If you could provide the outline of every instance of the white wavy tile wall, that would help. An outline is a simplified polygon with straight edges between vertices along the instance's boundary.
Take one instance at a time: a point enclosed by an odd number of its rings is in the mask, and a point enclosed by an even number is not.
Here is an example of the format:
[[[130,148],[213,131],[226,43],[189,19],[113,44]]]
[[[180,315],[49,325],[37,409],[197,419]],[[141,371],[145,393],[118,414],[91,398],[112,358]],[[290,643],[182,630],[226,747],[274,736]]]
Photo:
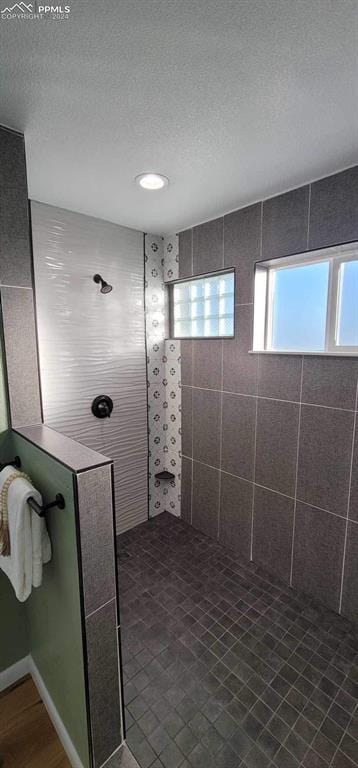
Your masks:
[[[165,286],[166,281],[175,279],[178,275],[178,236],[163,238],[151,235],[145,235],[145,294],[146,316],[147,358],[149,444],[149,513],[152,517],[166,510],[180,517],[181,455],[181,394],[180,371],[180,342],[169,339],[167,296]],[[171,481],[155,479],[155,474],[165,469],[174,473],[176,478]]]
[[[144,306],[143,233],[90,217],[39,203],[31,203],[32,226],[42,394],[45,424],[114,459],[117,532],[121,532],[147,519],[148,510],[147,461],[148,454]],[[107,394],[114,400],[112,418],[100,420],[91,415],[91,402],[97,394]],[[114,287],[111,293],[102,295],[92,276],[98,272]]]

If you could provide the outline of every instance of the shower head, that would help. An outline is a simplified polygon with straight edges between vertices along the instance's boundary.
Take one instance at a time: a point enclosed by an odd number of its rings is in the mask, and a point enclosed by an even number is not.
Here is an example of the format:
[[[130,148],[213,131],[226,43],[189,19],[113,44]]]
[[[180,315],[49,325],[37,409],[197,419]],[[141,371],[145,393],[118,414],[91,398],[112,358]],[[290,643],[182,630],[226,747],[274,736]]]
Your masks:
[[[95,274],[93,278],[94,282],[102,284],[101,285],[101,293],[106,294],[112,291],[112,286],[105,281],[101,276],[100,274]]]

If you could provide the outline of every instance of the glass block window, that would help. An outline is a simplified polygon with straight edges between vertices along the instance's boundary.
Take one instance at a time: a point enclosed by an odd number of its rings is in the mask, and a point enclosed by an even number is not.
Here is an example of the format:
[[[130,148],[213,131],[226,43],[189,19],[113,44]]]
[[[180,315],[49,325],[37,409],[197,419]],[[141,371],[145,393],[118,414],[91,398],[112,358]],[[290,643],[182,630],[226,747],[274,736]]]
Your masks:
[[[176,282],[171,287],[171,338],[205,338],[232,337],[234,333],[234,302],[235,282],[234,271],[213,274]]]

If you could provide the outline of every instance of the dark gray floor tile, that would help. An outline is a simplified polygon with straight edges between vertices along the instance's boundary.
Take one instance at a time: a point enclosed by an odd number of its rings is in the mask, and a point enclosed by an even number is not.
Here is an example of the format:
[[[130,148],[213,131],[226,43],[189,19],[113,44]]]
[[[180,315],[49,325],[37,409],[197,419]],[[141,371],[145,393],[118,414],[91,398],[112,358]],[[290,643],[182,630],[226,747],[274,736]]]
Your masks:
[[[179,768],[185,758],[173,741],[166,746],[164,750],[161,754],[160,758],[165,768]]]
[[[339,763],[334,757],[332,765],[336,768],[355,768],[351,758],[358,733],[357,717],[350,719],[358,702],[356,647],[351,623],[307,598],[285,588],[282,583],[256,566],[245,567],[231,551],[167,513],[119,537],[119,550],[123,546],[129,557],[119,560],[122,591],[122,635],[125,678],[127,664],[132,678],[144,671],[151,682],[139,693],[130,679],[128,683],[136,693],[129,703],[140,724],[127,717],[127,736],[141,768],[194,768],[203,765],[214,768],[247,768],[267,762],[270,768],[287,765],[289,754],[291,768],[307,749],[302,766],[310,768],[326,768],[341,735],[346,733],[345,752],[339,747]],[[272,684],[268,685],[269,663],[274,667]],[[197,743],[185,757],[193,742],[188,736],[192,731]],[[146,734],[160,752],[158,757],[148,740]],[[232,636],[235,644],[227,651]],[[224,701],[217,701],[218,692]]]

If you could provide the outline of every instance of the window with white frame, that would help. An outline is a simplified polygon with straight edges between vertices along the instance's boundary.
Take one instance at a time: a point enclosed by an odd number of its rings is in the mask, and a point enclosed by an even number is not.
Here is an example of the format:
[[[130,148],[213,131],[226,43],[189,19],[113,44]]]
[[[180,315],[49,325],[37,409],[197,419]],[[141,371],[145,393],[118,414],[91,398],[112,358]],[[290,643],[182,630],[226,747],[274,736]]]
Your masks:
[[[234,333],[234,305],[235,277],[234,270],[223,272],[177,281],[170,286],[170,303],[171,325],[170,334],[172,338],[205,338],[232,337]]]
[[[255,272],[254,351],[318,353],[325,354],[349,354],[358,355],[358,242],[307,253],[258,263]]]

